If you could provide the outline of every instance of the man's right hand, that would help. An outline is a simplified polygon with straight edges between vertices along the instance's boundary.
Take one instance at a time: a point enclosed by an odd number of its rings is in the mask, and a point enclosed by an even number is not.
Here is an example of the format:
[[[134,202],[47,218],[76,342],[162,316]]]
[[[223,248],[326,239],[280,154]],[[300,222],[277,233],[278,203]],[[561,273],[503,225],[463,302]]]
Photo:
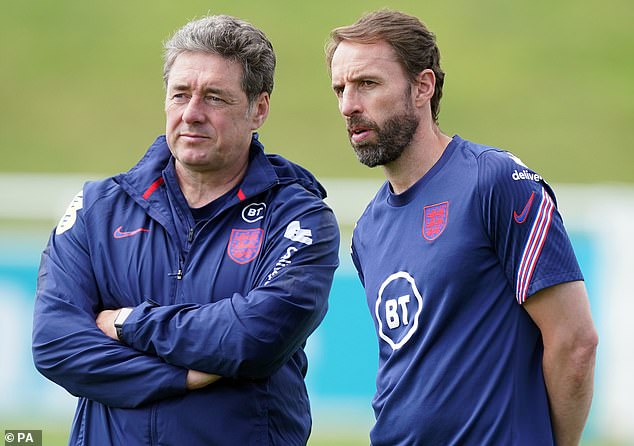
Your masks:
[[[186,381],[186,386],[188,390],[194,390],[202,388],[220,379],[221,376],[198,371],[194,370],[188,370]]]

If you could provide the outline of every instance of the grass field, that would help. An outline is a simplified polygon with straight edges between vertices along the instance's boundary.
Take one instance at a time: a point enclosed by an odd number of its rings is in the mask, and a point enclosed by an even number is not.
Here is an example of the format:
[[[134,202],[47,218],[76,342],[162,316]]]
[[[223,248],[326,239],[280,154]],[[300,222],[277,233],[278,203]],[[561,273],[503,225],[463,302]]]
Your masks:
[[[455,0],[435,3],[394,0],[295,2],[291,1],[237,2],[232,0],[164,2],[88,2],[69,0],[62,2],[4,2],[0,19],[0,51],[3,68],[0,72],[0,146],[3,156],[0,172],[78,172],[115,173],[128,168],[163,129],[161,66],[161,42],[188,19],[211,12],[234,14],[253,22],[267,32],[277,51],[278,65],[271,115],[262,130],[262,138],[270,151],[281,153],[307,166],[319,176],[379,177],[382,173],[359,166],[346,140],[323,62],[323,45],[331,28],[354,21],[364,11],[387,6],[418,15],[437,33],[447,77],[441,109],[441,126],[447,133],[510,149],[552,182],[634,181],[634,154],[628,137],[634,112],[634,33],[631,23],[634,7],[630,0],[573,0],[520,2]]]

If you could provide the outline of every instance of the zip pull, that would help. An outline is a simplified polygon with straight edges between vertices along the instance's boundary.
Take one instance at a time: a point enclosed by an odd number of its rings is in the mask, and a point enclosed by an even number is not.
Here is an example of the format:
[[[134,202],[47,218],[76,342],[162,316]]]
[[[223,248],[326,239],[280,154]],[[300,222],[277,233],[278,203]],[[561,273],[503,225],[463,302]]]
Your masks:
[[[190,228],[187,240],[189,244],[190,243],[191,243],[193,239],[194,233],[194,227],[193,227],[191,228]]]
[[[172,277],[176,277],[177,280],[181,280],[183,277],[183,261],[182,257],[179,256],[178,261],[178,271],[175,273],[168,273],[168,276]]]

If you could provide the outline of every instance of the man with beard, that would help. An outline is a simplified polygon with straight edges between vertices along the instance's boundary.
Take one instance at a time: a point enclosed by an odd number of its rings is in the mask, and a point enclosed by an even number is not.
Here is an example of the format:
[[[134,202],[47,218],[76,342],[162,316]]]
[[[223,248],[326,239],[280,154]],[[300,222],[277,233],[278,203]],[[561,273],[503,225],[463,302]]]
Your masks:
[[[380,359],[373,404],[376,422],[370,434],[371,445],[574,445],[579,443],[591,404],[597,338],[582,275],[548,183],[509,152],[443,134],[437,122],[444,77],[434,36],[417,18],[394,11],[383,10],[365,15],[352,25],[333,29],[326,53],[334,91],[347,126],[349,139],[360,161],[370,167],[382,166],[387,179],[360,218],[353,234],[352,257],[364,287],[379,340]]]

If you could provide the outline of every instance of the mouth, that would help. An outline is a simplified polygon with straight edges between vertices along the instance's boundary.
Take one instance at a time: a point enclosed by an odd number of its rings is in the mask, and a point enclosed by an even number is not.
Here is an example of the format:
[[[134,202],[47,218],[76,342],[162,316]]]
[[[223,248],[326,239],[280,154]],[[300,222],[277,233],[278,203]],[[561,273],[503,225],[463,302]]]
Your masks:
[[[352,126],[348,128],[348,132],[350,140],[354,143],[358,143],[364,140],[369,137],[373,129],[369,127],[361,126]]]
[[[206,140],[211,138],[209,136],[201,133],[193,132],[183,132],[179,134],[179,138],[183,141],[192,143],[199,142]]]

